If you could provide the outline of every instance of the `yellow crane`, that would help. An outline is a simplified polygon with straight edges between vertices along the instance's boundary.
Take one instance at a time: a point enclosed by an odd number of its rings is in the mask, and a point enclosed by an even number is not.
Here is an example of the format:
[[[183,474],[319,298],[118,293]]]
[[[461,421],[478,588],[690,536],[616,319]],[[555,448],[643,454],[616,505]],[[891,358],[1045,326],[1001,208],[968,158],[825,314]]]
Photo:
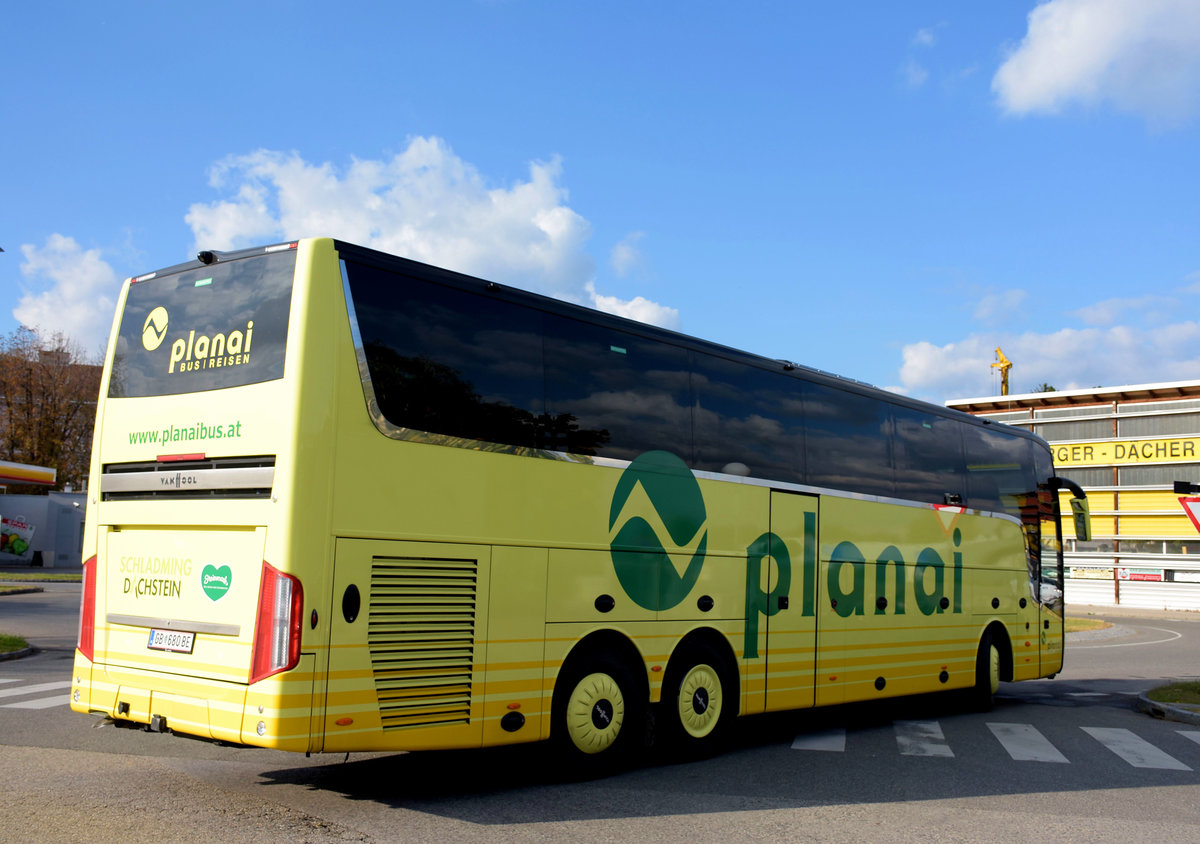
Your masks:
[[[1001,395],[1006,397],[1009,393],[1009,371],[1013,365],[998,346],[995,350],[997,362],[992,363],[990,367],[1000,370],[1001,378]]]

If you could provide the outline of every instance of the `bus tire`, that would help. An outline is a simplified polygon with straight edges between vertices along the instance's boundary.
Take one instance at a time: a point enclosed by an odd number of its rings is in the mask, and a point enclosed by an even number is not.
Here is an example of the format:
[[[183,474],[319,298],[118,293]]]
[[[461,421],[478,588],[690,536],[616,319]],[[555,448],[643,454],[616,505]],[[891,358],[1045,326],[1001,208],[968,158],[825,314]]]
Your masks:
[[[603,774],[627,764],[644,743],[646,732],[646,708],[645,697],[628,666],[615,657],[590,651],[570,660],[556,683],[553,707],[552,740],[560,756],[577,771],[593,775]]]
[[[1001,657],[999,647],[995,644],[991,631],[986,631],[982,638],[977,653],[975,672],[975,681],[970,694],[970,701],[972,708],[978,711],[989,711],[993,708],[995,695],[999,688],[1000,678]]]
[[[664,737],[673,748],[689,756],[708,756],[721,746],[736,709],[736,679],[719,653],[702,642],[683,646],[672,659],[663,686],[661,709],[664,723]]]

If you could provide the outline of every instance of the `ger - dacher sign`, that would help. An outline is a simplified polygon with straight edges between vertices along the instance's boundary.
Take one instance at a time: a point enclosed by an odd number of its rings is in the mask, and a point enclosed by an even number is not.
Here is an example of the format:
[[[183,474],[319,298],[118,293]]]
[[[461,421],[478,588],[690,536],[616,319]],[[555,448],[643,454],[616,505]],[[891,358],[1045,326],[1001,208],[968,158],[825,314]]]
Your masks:
[[[1195,462],[1200,454],[1200,438],[1174,438],[1170,439],[1136,440],[1078,443],[1051,443],[1056,467],[1175,462]]]

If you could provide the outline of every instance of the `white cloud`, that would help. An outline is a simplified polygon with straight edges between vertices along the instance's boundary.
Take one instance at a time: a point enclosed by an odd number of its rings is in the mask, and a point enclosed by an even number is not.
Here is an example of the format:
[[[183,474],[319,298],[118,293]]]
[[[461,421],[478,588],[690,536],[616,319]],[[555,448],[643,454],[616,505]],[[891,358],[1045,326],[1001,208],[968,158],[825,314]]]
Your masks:
[[[26,280],[20,300],[11,313],[21,324],[38,330],[44,335],[60,332],[79,346],[89,356],[98,353],[106,344],[120,281],[112,267],[102,259],[99,249],[83,250],[73,238],[52,233],[42,247],[27,244],[20,247],[25,258],[20,270]]]
[[[929,77],[929,71],[915,61],[910,59],[906,63],[901,70],[906,83],[910,88],[918,88],[924,85]]]
[[[638,231],[629,234],[614,246],[610,254],[610,261],[614,271],[620,277],[624,277],[642,266],[643,258],[638,244],[645,236],[644,232]]]
[[[1012,289],[998,293],[985,295],[976,306],[974,315],[977,320],[983,321],[1010,320],[1020,312],[1028,296],[1026,290]]]
[[[345,168],[307,162],[299,154],[264,150],[225,159],[213,168],[210,183],[228,196],[215,202],[192,204],[186,217],[199,248],[224,250],[269,241],[318,235],[330,236],[422,261],[649,321],[678,320],[678,312],[638,297],[629,303],[594,291],[594,264],[584,248],[592,232],[589,222],[568,206],[560,159],[530,164],[528,179],[505,187],[490,186],[475,167],[458,157],[442,139],[417,137],[390,160],[355,159]]]
[[[989,365],[995,360],[994,349],[999,345],[1014,365],[1010,373],[1011,393],[1029,392],[1046,382],[1061,390],[1099,386],[1111,386],[1179,380],[1194,380],[1200,372],[1200,323],[1185,320],[1149,331],[1125,325],[1096,328],[1065,328],[1049,334],[1029,333],[1018,335],[974,335],[942,346],[923,341],[904,346],[899,391],[938,400],[998,394],[998,379]]]
[[[912,45],[916,47],[930,47],[934,45],[936,41],[936,37],[932,28],[922,28],[917,31],[912,40]]]
[[[1087,325],[1104,326],[1114,325],[1123,319],[1127,321],[1132,317],[1140,318],[1144,323],[1157,323],[1167,320],[1183,306],[1177,298],[1152,294],[1135,298],[1113,298],[1086,306],[1071,313]]]
[[[1194,114],[1200,87],[1200,4],[1194,0],[1048,0],[1029,12],[1027,36],[1009,55],[992,80],[992,88],[1002,108],[1010,114],[1055,113],[1072,104],[1091,106],[1109,102],[1121,110],[1142,115],[1157,123],[1171,123]]]
[[[623,301],[616,297],[600,295],[589,285],[588,289],[594,307],[602,311],[631,319],[672,329],[678,329],[680,325],[680,317],[677,309],[664,306],[638,296],[629,301]]]

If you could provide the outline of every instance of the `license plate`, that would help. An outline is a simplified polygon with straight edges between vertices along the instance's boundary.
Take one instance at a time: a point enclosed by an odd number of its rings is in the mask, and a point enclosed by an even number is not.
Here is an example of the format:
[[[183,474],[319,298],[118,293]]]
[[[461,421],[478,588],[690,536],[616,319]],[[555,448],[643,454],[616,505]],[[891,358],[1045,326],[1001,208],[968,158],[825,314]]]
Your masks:
[[[190,654],[193,650],[195,633],[187,632],[157,629],[151,629],[147,648],[156,650]]]

